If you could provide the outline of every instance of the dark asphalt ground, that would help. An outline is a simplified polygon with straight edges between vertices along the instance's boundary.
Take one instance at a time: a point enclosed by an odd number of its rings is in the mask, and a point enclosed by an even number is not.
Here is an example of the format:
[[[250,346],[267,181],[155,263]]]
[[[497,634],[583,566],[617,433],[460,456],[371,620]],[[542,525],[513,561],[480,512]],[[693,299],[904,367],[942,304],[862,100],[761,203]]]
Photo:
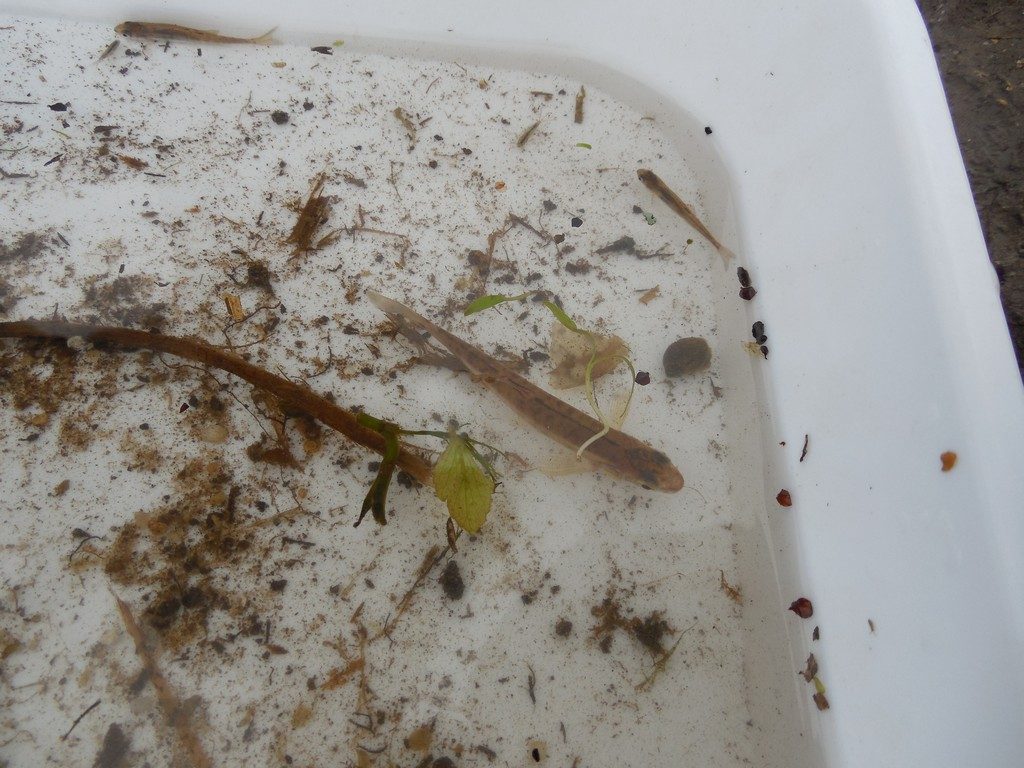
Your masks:
[[[1017,355],[1018,367],[1024,369],[1024,179],[1022,175],[1024,152],[1024,3],[1014,0],[917,0],[931,36],[988,248],[1000,280],[1003,305]]]

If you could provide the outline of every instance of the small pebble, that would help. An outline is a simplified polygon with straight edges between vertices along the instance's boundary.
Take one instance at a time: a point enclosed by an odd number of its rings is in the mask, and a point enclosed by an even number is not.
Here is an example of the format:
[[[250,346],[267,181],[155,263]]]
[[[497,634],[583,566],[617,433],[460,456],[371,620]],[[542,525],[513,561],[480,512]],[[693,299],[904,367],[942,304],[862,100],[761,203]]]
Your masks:
[[[583,220],[579,217],[573,217],[570,222],[572,227],[577,228],[582,226]]]
[[[739,294],[740,298],[749,301],[753,299],[757,292],[754,288],[749,286],[746,286],[740,289]]]
[[[712,353],[708,343],[703,338],[695,337],[680,338],[668,346],[663,356],[663,363],[666,375],[670,377],[677,377],[697,373],[707,369],[710,365]]]

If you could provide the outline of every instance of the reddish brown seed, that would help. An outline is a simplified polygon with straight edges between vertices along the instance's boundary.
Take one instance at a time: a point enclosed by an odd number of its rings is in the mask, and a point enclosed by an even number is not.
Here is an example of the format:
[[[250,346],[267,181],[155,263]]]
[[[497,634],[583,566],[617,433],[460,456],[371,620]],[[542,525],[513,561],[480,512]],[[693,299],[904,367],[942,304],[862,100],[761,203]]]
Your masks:
[[[739,294],[740,298],[749,301],[753,299],[757,292],[752,286],[746,286],[740,289]]]
[[[747,287],[751,285],[750,277],[748,271],[742,267],[737,267],[737,275],[739,282],[742,287]]]
[[[645,386],[649,384],[651,380],[649,372],[643,371],[639,371],[636,375],[635,379],[635,383],[641,386]]]
[[[941,470],[944,472],[948,472],[955,466],[958,457],[956,453],[951,451],[947,451],[940,454],[941,466]]]
[[[190,408],[188,403],[182,403],[179,408],[179,413],[183,413]]]
[[[819,711],[829,710],[830,705],[824,693],[819,692],[814,694],[812,698]]]
[[[804,597],[801,597],[791,603],[789,609],[798,615],[800,618],[805,619],[810,618],[813,614],[813,606],[810,600]]]
[[[790,492],[785,489],[779,491],[776,497],[778,504],[784,507],[788,507],[792,506],[792,500]]]

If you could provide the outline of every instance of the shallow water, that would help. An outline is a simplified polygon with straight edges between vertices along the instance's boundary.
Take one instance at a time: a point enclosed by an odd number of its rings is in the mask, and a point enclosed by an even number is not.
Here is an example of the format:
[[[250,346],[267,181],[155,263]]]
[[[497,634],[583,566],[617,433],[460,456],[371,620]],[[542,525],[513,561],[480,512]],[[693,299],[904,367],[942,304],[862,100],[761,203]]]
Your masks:
[[[287,429],[295,467],[252,460],[275,444],[275,409],[242,381],[165,356],[14,344],[2,346],[3,396],[3,631],[19,643],[4,661],[4,756],[14,764],[91,762],[116,724],[151,765],[171,765],[184,748],[145,676],[112,595],[131,606],[190,729],[218,765],[421,764],[428,754],[465,764],[641,765],[770,763],[773,724],[751,701],[784,699],[793,692],[763,687],[772,674],[750,675],[751,664],[788,665],[786,655],[752,648],[751,619],[728,593],[765,565],[736,532],[757,530],[757,514],[735,487],[738,477],[760,483],[735,441],[750,405],[741,335],[722,331],[722,303],[736,288],[716,253],[637,181],[636,168],[651,167],[703,216],[701,185],[664,125],[605,95],[597,84],[550,75],[350,52],[343,44],[326,56],[303,46],[218,46],[129,40],[98,61],[113,34],[108,27],[13,19],[2,49],[4,99],[32,104],[0,104],[4,171],[30,174],[0,187],[0,288],[5,320],[48,316],[148,327],[232,347],[252,361],[410,428],[441,429],[452,418],[512,455],[484,531],[444,554],[446,514],[429,489],[394,486],[389,525],[352,527],[376,457],[336,435],[290,419]],[[537,303],[504,306],[465,321],[460,308],[479,292],[552,291],[579,324],[623,337],[652,383],[639,389],[624,429],[669,454],[688,481],[681,494],[655,494],[603,474],[545,475],[566,453],[537,437],[481,386],[450,372],[404,365],[414,354],[362,295],[370,287],[392,296],[499,357],[530,360],[529,379],[546,386],[550,315]],[[285,242],[314,179],[322,172],[331,210],[317,237],[338,230],[320,249],[296,254]],[[660,362],[668,343],[689,335],[706,338],[713,349],[711,368],[697,376],[667,381]],[[601,381],[601,400],[613,403],[629,386],[621,370]],[[247,320],[232,323],[224,294],[238,295]],[[587,86],[584,123],[572,121],[579,85]],[[103,702],[61,741],[76,716],[97,698]],[[489,271],[477,268],[491,234],[495,243]],[[456,563],[465,591],[456,597],[450,561]],[[628,235],[633,248],[597,253]],[[580,389],[558,394],[585,410]],[[521,148],[516,141],[537,120],[540,124]],[[512,213],[531,225],[508,227]]]

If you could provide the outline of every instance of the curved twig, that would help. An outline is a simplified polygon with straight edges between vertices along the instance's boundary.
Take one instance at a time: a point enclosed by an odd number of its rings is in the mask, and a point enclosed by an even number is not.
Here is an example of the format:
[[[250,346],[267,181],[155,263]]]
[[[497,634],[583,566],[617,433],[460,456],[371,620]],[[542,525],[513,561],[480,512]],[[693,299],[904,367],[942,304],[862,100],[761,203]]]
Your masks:
[[[107,345],[127,350],[144,349],[171,354],[228,372],[272,394],[285,404],[314,418],[359,444],[383,455],[386,446],[381,435],[358,424],[354,413],[337,405],[307,388],[250,363],[231,353],[198,340],[118,327],[52,321],[26,320],[0,323],[0,338],[67,339],[77,337],[100,346]],[[432,466],[426,458],[409,448],[401,447],[397,461],[398,466],[425,485],[431,482]]]

